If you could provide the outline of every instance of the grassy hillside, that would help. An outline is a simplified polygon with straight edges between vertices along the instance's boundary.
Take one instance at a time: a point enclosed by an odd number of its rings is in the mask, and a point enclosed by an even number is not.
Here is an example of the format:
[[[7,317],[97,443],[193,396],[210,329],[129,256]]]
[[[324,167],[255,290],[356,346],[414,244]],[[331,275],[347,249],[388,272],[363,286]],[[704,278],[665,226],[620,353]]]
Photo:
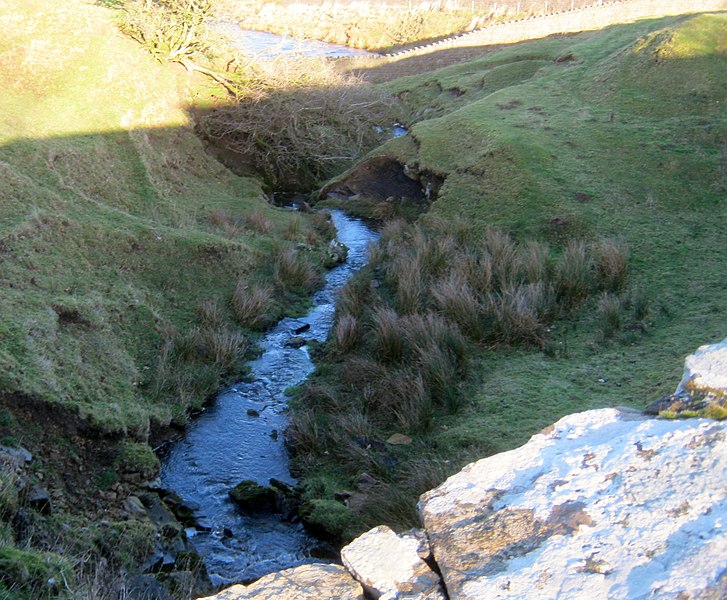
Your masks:
[[[622,405],[641,407],[676,388],[686,353],[725,337],[727,232],[727,14],[639,22],[591,33],[521,44],[468,63],[392,82],[387,87],[409,107],[411,134],[388,143],[372,155],[392,158],[423,182],[435,182],[436,199],[419,219],[419,231],[390,230],[368,276],[345,301],[365,294],[373,311],[348,304],[339,309],[339,321],[316,379],[300,398],[293,434],[301,449],[299,460],[309,474],[309,494],[325,522],[325,510],[336,513],[335,532],[346,531],[346,512],[331,499],[336,489],[354,489],[362,471],[374,476],[376,484],[360,485],[350,504],[366,526],[383,519],[403,527],[413,523],[415,497],[444,474],[458,469],[464,462],[513,447],[565,414],[596,407]],[[576,306],[517,308],[530,333],[519,338],[501,333],[503,320],[491,319],[507,298],[520,298],[506,286],[477,294],[471,266],[497,265],[505,247],[514,284],[533,291],[526,265],[539,264],[541,288],[559,297],[566,258],[581,243],[596,248],[605,238],[628,251],[628,270],[622,290],[612,290],[598,282]],[[417,316],[433,311],[449,319],[449,340],[423,351]],[[453,360],[452,323],[467,337],[468,368]],[[410,446],[383,443],[395,431],[414,437]],[[389,380],[389,386],[368,386],[354,375],[366,369],[374,381]],[[385,334],[398,327],[404,344],[396,350]],[[396,214],[397,199],[378,205],[378,214]],[[365,169],[355,169],[339,181],[360,181]],[[584,273],[590,278],[599,272],[598,257],[589,269],[586,257]],[[511,236],[507,245],[487,230],[493,227]],[[443,325],[429,325],[430,336],[445,336]],[[389,378],[410,383],[397,395]],[[449,358],[433,371],[432,360],[442,353]],[[321,416],[314,418],[305,406],[314,406]],[[418,266],[408,270],[402,256]],[[379,158],[367,164],[391,164]],[[366,189],[356,188],[365,201]]]
[[[231,316],[226,307],[239,278],[250,277],[288,224],[300,218],[270,208],[256,180],[235,177],[207,156],[193,133],[185,110],[199,81],[154,62],[132,43],[117,33],[106,10],[76,1],[56,7],[40,2],[5,2],[0,80],[5,91],[0,100],[0,157],[4,183],[0,211],[0,271],[3,281],[0,297],[0,389],[3,394],[21,393],[51,402],[74,405],[104,428],[146,436],[149,416],[164,424],[181,413],[167,403],[150,403],[145,388],[152,377],[161,340],[172,329],[183,330],[197,323],[198,303],[209,298],[220,302],[223,323]],[[307,227],[299,227],[302,240]]]
[[[181,69],[156,63],[133,42],[117,32],[112,13],[98,3],[82,1],[5,0],[0,8],[0,171],[3,183],[0,192],[0,445],[24,446],[35,458],[25,477],[51,491],[54,516],[19,525],[12,518],[23,505],[13,465],[0,464],[0,598],[57,597],[61,592],[82,594],[82,582],[71,576],[77,564],[92,569],[100,547],[108,562],[105,572],[111,575],[121,562],[143,559],[152,532],[143,521],[129,520],[123,504],[133,486],[118,475],[120,470],[135,472],[143,479],[154,476],[156,460],[145,442],[171,424],[184,424],[188,411],[201,405],[226,377],[243,373],[243,356],[251,348],[252,331],[305,297],[270,257],[283,256],[288,267],[307,265],[307,258],[284,249],[302,241],[314,247],[321,235],[298,215],[271,207],[256,180],[234,176],[208,156],[192,129],[187,107],[202,108],[213,92]],[[67,559],[36,551],[67,549]],[[51,577],[66,587],[47,587],[45,581]],[[78,514],[105,519],[95,525]]]

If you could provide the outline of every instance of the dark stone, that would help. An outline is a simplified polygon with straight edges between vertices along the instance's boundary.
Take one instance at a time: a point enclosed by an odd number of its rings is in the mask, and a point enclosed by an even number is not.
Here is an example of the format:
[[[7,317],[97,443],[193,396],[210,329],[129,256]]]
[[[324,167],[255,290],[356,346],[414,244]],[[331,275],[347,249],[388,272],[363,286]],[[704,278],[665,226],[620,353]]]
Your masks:
[[[197,528],[198,524],[194,515],[194,511],[197,507],[192,503],[185,502],[177,493],[170,490],[160,490],[159,493],[164,504],[179,522],[186,527],[192,527]]]
[[[297,336],[309,330],[311,326],[309,326],[311,325],[307,323],[297,328],[292,331],[293,334]]]
[[[143,568],[143,572],[146,574],[163,573],[169,573],[174,571],[176,559],[172,554],[161,551],[157,551],[146,561]]]
[[[300,336],[295,336],[285,342],[285,347],[298,348],[302,347],[306,345],[307,341],[306,339]]]
[[[127,596],[129,600],[174,600],[168,589],[152,574],[146,574],[144,575],[137,575],[132,577],[127,580]]]
[[[276,507],[276,492],[271,488],[263,486],[251,480],[245,480],[236,486],[228,493],[232,501],[244,512],[272,512]]]
[[[47,490],[34,483],[30,483],[25,488],[23,494],[23,500],[29,507],[41,514],[47,515],[51,514],[52,510],[51,498]]]
[[[259,417],[260,415],[259,411],[258,411],[254,409],[250,408],[248,409],[247,410],[247,415],[253,417]]]
[[[299,509],[301,504],[300,491],[294,486],[276,479],[270,479],[270,487],[275,491],[275,511],[281,514],[282,519],[286,521],[297,521]]]

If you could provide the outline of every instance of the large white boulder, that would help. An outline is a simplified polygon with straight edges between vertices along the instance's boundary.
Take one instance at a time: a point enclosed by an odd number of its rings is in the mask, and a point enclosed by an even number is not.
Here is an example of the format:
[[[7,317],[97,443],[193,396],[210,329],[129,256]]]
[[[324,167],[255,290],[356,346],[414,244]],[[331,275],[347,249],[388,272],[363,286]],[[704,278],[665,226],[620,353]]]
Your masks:
[[[727,424],[703,419],[677,420],[649,419],[629,410],[603,409],[567,416],[519,448],[473,463],[421,498],[419,509],[450,599],[531,598],[580,598],[597,599],[727,597]]]
[[[701,346],[697,351],[686,358],[683,377],[675,393],[666,395],[645,408],[645,413],[672,417],[679,416],[703,416],[722,419],[727,417],[727,338],[719,343]]]
[[[270,574],[249,585],[235,585],[215,595],[201,600],[245,600],[249,599],[262,600],[320,600],[325,599],[348,600],[364,600],[363,590],[359,584],[353,580],[346,570],[337,565],[325,564],[308,564]]]
[[[703,389],[721,392],[727,395],[727,337],[721,342],[709,345],[704,345],[698,348],[696,352],[686,357],[684,374],[676,393],[690,389]]]
[[[341,558],[344,565],[349,571],[364,587],[371,597],[385,600],[445,600],[439,576],[420,558],[420,550],[421,540],[413,536],[398,535],[386,526],[379,526],[360,536],[341,550]]]

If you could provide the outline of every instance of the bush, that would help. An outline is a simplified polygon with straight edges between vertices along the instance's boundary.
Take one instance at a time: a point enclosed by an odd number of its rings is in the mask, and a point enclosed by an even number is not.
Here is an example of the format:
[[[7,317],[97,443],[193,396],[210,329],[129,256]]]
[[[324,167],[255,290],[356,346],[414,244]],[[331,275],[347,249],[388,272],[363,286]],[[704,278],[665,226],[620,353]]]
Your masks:
[[[406,334],[401,324],[399,316],[394,310],[387,308],[378,308],[373,312],[372,319],[372,331],[374,339],[374,353],[378,360],[385,364],[397,364],[401,362],[404,356],[405,350],[405,342]]]
[[[541,319],[541,314],[547,302],[544,297],[545,292],[542,284],[521,284],[517,286],[510,286],[499,293],[491,295],[491,306],[497,322],[496,339],[507,344],[523,343],[533,343],[543,348],[546,340],[545,322]]]
[[[160,62],[177,62],[184,63],[196,55],[203,53],[208,49],[206,38],[206,29],[204,24],[210,12],[212,0],[125,0],[124,5],[124,13],[121,22],[121,30],[139,43]]]
[[[199,301],[197,308],[197,319],[203,326],[211,328],[219,328],[226,322],[227,316],[224,309],[218,300],[214,298],[207,298]]]
[[[254,63],[247,59],[236,74],[237,80],[235,91],[239,103],[216,109],[201,119],[198,125],[201,133],[212,142],[246,158],[271,187],[290,190],[308,191],[321,181],[339,173],[380,141],[374,126],[395,120],[391,113],[392,102],[385,93],[352,76],[341,73],[325,59],[292,59],[283,57]]]
[[[436,309],[449,320],[458,325],[461,331],[473,340],[482,340],[486,336],[480,303],[475,293],[465,278],[459,272],[453,272],[450,276],[433,284],[431,293]]]
[[[262,234],[270,232],[273,229],[274,225],[271,221],[267,219],[262,211],[255,211],[245,216],[243,221],[246,226],[254,232]]]

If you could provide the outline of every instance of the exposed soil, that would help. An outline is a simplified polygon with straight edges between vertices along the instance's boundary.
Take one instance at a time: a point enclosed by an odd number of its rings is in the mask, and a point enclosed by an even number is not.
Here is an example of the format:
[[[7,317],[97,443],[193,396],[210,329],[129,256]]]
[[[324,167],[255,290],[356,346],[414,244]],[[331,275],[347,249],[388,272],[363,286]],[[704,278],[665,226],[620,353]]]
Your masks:
[[[49,492],[54,510],[113,520],[122,519],[126,516],[123,504],[128,495],[140,487],[141,481],[134,478],[104,481],[104,473],[111,469],[118,452],[118,443],[123,441],[120,435],[103,434],[74,410],[42,401],[20,394],[8,394],[0,392],[0,406],[9,409],[20,426],[20,430],[8,427],[0,427],[0,437],[11,436],[32,454],[32,477]]]
[[[377,201],[405,201],[420,205],[424,210],[435,198],[443,180],[430,173],[420,172],[387,156],[378,156],[362,162],[344,177],[324,187],[320,193],[320,198],[332,197],[338,200],[352,200],[363,199]]]

